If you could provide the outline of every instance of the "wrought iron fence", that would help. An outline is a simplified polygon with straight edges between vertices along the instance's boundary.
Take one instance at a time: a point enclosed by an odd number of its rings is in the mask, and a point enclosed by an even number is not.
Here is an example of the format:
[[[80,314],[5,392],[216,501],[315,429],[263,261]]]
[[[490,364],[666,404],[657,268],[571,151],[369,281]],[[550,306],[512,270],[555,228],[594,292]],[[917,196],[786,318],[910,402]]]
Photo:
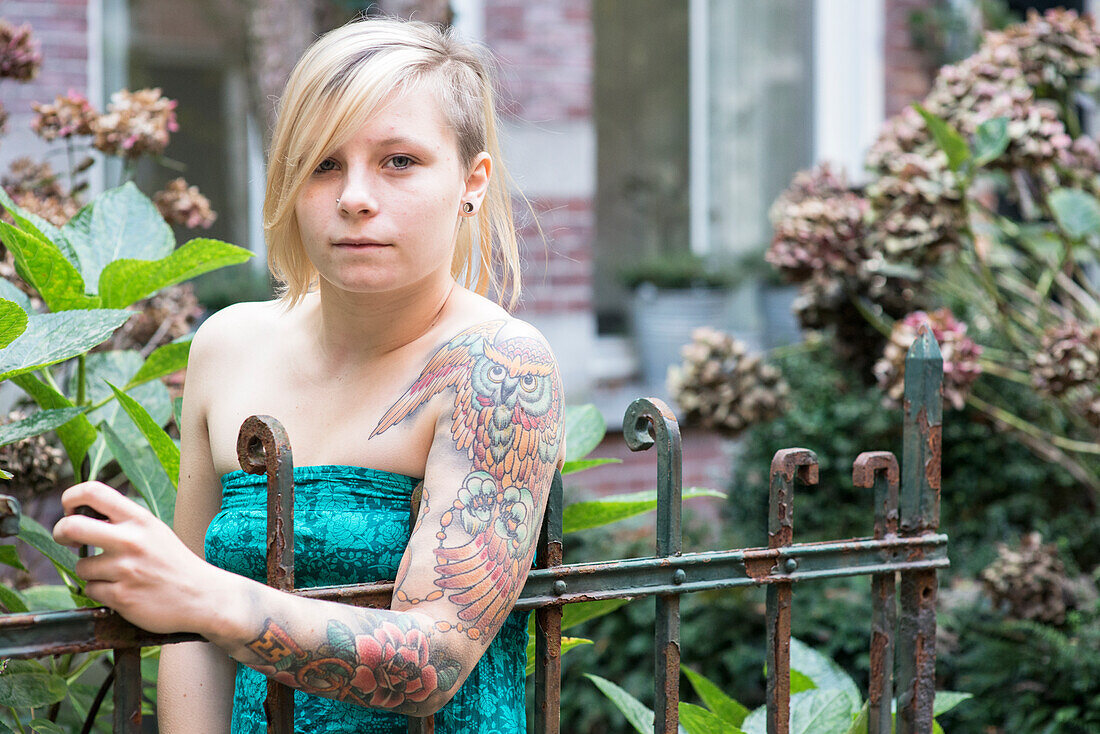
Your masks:
[[[563,496],[560,473],[553,481],[538,548],[537,568],[530,573],[516,608],[535,611],[535,734],[559,733],[562,605],[599,599],[656,597],[655,662],[655,734],[677,734],[680,672],[679,597],[686,593],[744,586],[766,586],[767,669],[766,705],[768,734],[789,732],[791,607],[792,588],[798,582],[869,574],[873,599],[870,639],[869,731],[873,734],[891,733],[891,701],[897,694],[897,731],[901,734],[931,734],[933,727],[937,570],[947,566],[947,536],[938,533],[942,410],[942,358],[931,332],[925,328],[906,356],[903,461],[883,451],[862,453],[854,462],[853,483],[869,490],[874,507],[874,536],[840,541],[794,543],[793,519],[795,486],[817,484],[817,457],[807,448],[784,449],[775,455],[770,471],[768,547],[683,554],[681,536],[681,439],[674,413],[658,399],[641,398],[630,405],[623,421],[623,436],[632,451],[657,450],[657,511],[655,555],[650,558],[564,565],[562,541]],[[156,634],[134,627],[106,608],[0,615],[0,657],[21,658],[114,649],[114,732],[135,734],[141,730],[140,647],[200,639],[196,636]],[[294,594],[368,607],[389,607],[392,582],[305,589],[293,589],[293,485],[291,452],[285,433],[275,419],[254,416],[243,423],[237,448],[243,470],[268,476],[268,584]],[[268,681],[268,732],[278,734],[293,732],[293,698],[283,685]],[[431,718],[409,720],[409,732],[432,732]]]

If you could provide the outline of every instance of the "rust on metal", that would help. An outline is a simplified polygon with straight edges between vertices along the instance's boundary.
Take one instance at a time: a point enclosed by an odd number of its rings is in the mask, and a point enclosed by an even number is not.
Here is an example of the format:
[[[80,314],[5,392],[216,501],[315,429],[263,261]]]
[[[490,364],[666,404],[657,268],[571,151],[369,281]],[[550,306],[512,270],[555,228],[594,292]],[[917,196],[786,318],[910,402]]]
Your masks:
[[[893,696],[894,635],[896,624],[895,573],[891,572],[872,575],[872,623],[870,653],[870,672],[868,725],[870,734],[891,734],[891,704]],[[896,458],[891,452],[866,452],[859,455],[853,465],[853,484],[860,488],[873,488],[874,516],[874,537],[879,540],[896,536],[898,528],[900,471]]]
[[[766,594],[766,619],[767,641],[766,721],[768,734],[787,734],[789,730],[791,606],[792,588],[788,577],[768,586]],[[793,545],[794,489],[796,478],[806,485],[815,485],[819,477],[818,463],[815,453],[805,448],[790,448],[777,451],[773,458],[770,471],[768,531],[769,549],[776,551]],[[797,568],[797,561],[789,557],[783,558],[777,551],[773,565],[768,572],[769,576],[780,575],[784,577]]]
[[[294,590],[294,534],[293,511],[294,490],[292,454],[288,437],[281,423],[273,417],[252,415],[243,422],[238,435],[237,449],[240,466],[246,473],[267,475],[267,585],[287,593]],[[292,689],[269,678],[267,682],[267,695],[264,705],[268,734],[293,734],[294,702]]]
[[[790,545],[793,541],[793,492],[796,476],[803,484],[812,485],[817,484],[819,472],[816,455],[811,450],[800,448],[777,450],[771,465],[770,478],[768,531],[770,549]]]
[[[922,734],[932,731],[935,672],[935,645],[936,625],[935,610],[938,582],[935,572],[922,571],[903,573],[901,579],[901,618],[900,631],[901,639],[907,641],[911,654],[900,659],[901,671],[899,678],[897,726],[898,734]]]
[[[114,731],[118,734],[140,734],[142,727],[141,698],[142,692],[142,678],[140,668],[140,648],[123,648],[114,650]]]
[[[766,604],[767,612],[767,655],[766,714],[767,734],[789,734],[791,605],[791,584],[777,584],[768,586]]]
[[[769,576],[776,565],[775,560],[778,554],[768,554],[767,556],[761,557],[746,557],[744,561],[745,572],[756,581],[762,582]]]
[[[561,666],[561,633],[562,607],[558,604],[537,609],[535,615],[535,674],[534,678],[535,704],[535,734],[560,734]],[[536,565],[541,569],[551,570],[561,566],[563,559],[563,486],[560,472],[555,472],[549,492],[536,549]]]

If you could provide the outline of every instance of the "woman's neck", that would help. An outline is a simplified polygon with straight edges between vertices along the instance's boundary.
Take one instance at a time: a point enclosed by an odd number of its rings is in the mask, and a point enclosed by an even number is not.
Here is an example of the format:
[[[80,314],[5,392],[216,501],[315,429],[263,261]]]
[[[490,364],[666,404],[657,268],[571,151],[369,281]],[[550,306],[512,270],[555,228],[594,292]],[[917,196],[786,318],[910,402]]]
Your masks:
[[[326,364],[337,370],[352,364],[359,364],[376,359],[416,341],[430,331],[442,316],[458,283],[447,272],[444,277],[431,277],[400,293],[374,294],[356,294],[330,287],[322,283],[316,305],[308,319],[313,322],[320,355]]]

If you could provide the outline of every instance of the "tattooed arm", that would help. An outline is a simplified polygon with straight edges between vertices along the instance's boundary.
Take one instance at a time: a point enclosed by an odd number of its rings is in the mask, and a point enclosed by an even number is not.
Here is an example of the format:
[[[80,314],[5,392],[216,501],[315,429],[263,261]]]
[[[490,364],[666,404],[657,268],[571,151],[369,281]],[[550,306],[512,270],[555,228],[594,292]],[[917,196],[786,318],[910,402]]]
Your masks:
[[[365,610],[291,596],[201,562],[143,509],[102,485],[89,483],[69,489],[63,498],[67,513],[86,503],[109,517],[108,523],[81,516],[66,516],[54,530],[61,542],[90,543],[105,549],[99,556],[81,560],[77,571],[88,580],[87,594],[121,612],[129,621],[155,631],[195,631],[221,647],[234,658],[286,684],[315,694],[419,716],[430,715],[446,703],[466,678],[512,608],[530,569],[553,470],[561,458],[563,401],[556,365],[538,333],[518,322],[493,321],[466,330],[441,347],[407,393],[384,416],[373,434],[377,436],[423,408],[439,412],[436,431],[428,459],[420,514],[398,571],[392,610]]]

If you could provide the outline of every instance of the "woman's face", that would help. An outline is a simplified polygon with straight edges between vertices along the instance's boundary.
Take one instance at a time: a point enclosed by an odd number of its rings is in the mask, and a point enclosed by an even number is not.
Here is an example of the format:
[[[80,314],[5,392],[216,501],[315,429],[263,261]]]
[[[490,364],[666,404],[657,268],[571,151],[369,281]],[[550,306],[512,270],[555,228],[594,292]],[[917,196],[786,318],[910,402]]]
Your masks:
[[[322,290],[330,286],[352,293],[376,293],[421,287],[434,279],[448,279],[463,202],[472,201],[478,207],[488,182],[491,163],[486,153],[477,157],[471,166],[459,158],[455,133],[451,130],[429,85],[417,85],[385,105],[344,144],[318,165],[301,189],[295,207],[300,235],[309,259],[320,274]]]

